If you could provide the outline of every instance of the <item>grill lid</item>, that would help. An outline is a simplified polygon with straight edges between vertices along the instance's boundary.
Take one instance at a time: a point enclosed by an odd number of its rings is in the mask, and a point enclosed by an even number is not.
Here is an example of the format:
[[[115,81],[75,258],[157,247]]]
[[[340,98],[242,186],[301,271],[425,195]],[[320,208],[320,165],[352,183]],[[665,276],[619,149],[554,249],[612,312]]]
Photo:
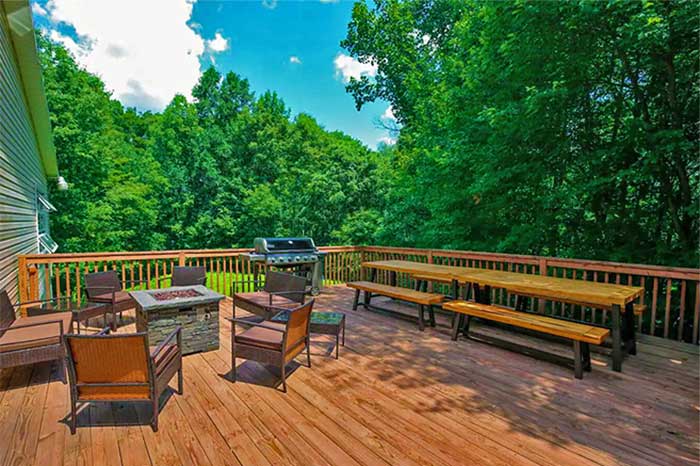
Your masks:
[[[270,254],[303,251],[316,251],[315,245],[312,239],[308,237],[289,237],[287,238],[254,238],[254,244],[255,252],[261,254]]]

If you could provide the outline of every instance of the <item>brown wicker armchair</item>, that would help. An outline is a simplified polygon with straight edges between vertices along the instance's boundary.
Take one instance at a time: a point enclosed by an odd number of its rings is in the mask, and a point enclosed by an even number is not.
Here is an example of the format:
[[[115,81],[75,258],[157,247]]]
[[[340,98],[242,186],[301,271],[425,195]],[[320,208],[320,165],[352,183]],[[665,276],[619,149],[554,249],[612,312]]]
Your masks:
[[[253,283],[255,291],[238,293],[233,293],[233,307],[234,317],[236,306],[262,317],[265,321],[271,319],[277,312],[294,308],[305,302],[306,290],[306,278],[282,272],[268,271],[265,276],[264,284],[259,281]],[[236,285],[250,283],[249,282],[233,282],[232,290],[236,290]]]
[[[232,324],[231,348],[232,352],[232,381],[236,382],[236,358],[241,358],[258,361],[264,364],[280,366],[283,389],[286,393],[286,365],[294,358],[306,349],[308,367],[311,367],[309,332],[310,324],[310,317],[314,303],[313,299],[289,312],[287,323],[275,323],[271,322],[253,323],[244,319],[229,318]],[[251,327],[236,335],[236,323]]]
[[[174,375],[178,373],[178,393],[183,394],[181,327],[177,328],[156,347],[149,347],[147,333],[119,334],[109,335],[109,326],[101,332],[95,335],[81,335],[73,334],[64,336],[69,363],[68,370],[70,385],[71,413],[70,425],[71,433],[76,433],[78,403],[97,402],[151,402],[153,411],[151,425],[154,432],[158,430],[159,399]]]
[[[106,271],[104,272],[89,273],[85,275],[85,290],[89,301],[97,303],[104,303],[109,305],[112,316],[112,329],[116,331],[116,315],[118,312],[121,321],[123,311],[130,309],[135,308],[135,303],[127,291],[124,290],[117,271]],[[144,283],[146,281],[130,280],[126,282],[131,286],[140,283]]]
[[[72,330],[72,312],[57,312],[31,317],[25,317],[17,319],[15,311],[19,304],[13,304],[5,290],[0,290],[0,369],[4,368],[55,360],[58,361],[60,378],[65,384],[65,348],[63,342],[63,334]],[[22,303],[22,305],[44,303],[56,300],[41,300]]]
[[[177,266],[173,268],[172,276],[168,277],[161,277],[159,281],[159,287],[164,280],[171,279],[170,286],[182,286],[201,285],[206,286],[207,276],[205,267],[193,267]]]

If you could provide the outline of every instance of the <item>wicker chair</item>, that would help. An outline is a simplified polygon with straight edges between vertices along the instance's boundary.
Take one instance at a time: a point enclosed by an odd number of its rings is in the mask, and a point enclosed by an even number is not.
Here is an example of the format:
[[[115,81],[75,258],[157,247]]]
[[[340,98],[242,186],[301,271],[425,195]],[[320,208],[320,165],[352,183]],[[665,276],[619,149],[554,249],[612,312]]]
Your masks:
[[[70,427],[72,435],[76,432],[78,404],[92,402],[151,402],[153,411],[151,425],[155,433],[158,429],[159,399],[174,375],[178,373],[178,393],[183,394],[183,384],[181,338],[181,327],[177,328],[156,347],[149,347],[147,333],[119,334],[109,335],[109,326],[101,332],[95,335],[81,335],[73,334],[64,336],[68,357],[68,371],[70,383],[71,414]]]
[[[173,270],[171,277],[160,277],[160,283],[170,278],[170,286],[184,286],[201,285],[206,286],[206,281],[207,279],[205,267],[193,267],[175,266]]]
[[[305,302],[306,290],[306,278],[282,272],[268,271],[265,276],[264,284],[259,281],[253,282],[254,292],[233,293],[233,307],[234,317],[236,307],[240,308],[262,317],[264,320],[268,320],[280,311],[294,308]],[[250,283],[245,281],[233,282],[232,290],[235,290],[237,285]]]
[[[286,365],[294,358],[306,349],[308,367],[311,367],[309,337],[310,317],[314,303],[313,299],[289,312],[288,321],[284,324],[271,322],[253,323],[244,319],[229,318],[232,324],[231,350],[232,354],[232,368],[231,375],[232,381],[236,382],[236,358],[242,358],[257,361],[264,364],[280,366],[283,390],[287,392],[286,381]],[[236,323],[251,327],[236,335]]]
[[[109,305],[112,316],[112,329],[116,331],[116,315],[118,312],[121,321],[123,311],[134,308],[136,304],[127,291],[124,290],[117,271],[107,271],[103,272],[90,273],[85,275],[85,290],[89,301],[97,303],[104,303]],[[140,283],[145,283],[145,281],[131,280],[126,282],[131,286]]]
[[[72,329],[72,312],[55,312],[32,317],[25,317],[17,319],[15,311],[19,305],[12,303],[6,291],[1,289],[0,294],[0,369],[4,368],[55,360],[58,361],[60,378],[65,384],[65,348],[63,342],[63,335]],[[57,300],[41,300],[22,303],[22,305],[44,303]]]

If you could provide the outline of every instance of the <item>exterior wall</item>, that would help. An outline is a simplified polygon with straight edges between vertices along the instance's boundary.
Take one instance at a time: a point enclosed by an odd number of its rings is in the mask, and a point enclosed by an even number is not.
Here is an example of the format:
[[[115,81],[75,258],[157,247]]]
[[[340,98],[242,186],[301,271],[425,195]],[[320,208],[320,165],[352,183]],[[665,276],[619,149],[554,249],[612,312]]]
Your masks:
[[[16,56],[10,37],[9,25],[3,9],[0,7],[0,289],[7,290],[12,300],[17,300],[17,254],[38,253],[37,224],[37,193],[47,195],[47,182],[44,173],[28,107],[20,77]]]

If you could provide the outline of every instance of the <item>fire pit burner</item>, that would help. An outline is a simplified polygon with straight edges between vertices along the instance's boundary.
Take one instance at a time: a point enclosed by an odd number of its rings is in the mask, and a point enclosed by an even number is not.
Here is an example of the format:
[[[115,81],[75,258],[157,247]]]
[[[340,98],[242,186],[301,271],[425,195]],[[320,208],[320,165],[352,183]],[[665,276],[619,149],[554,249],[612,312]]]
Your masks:
[[[184,290],[175,290],[159,292],[152,293],[153,298],[158,301],[165,301],[184,298],[192,298],[202,296],[202,294],[197,291],[193,289],[186,289]]]

